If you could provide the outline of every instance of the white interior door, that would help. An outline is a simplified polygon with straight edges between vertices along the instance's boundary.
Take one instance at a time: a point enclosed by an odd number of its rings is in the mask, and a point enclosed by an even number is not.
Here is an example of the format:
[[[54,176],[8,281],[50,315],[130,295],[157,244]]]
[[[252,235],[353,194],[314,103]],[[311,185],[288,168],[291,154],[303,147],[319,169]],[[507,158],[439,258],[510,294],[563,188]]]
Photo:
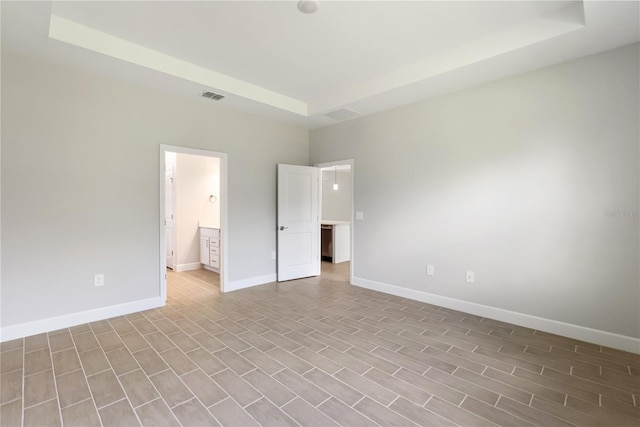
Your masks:
[[[165,171],[165,235],[166,257],[166,266],[174,270],[174,247],[175,243],[174,239],[175,231],[175,192],[174,165],[167,167]]]
[[[290,280],[305,277],[320,275],[320,250],[319,237],[320,233],[319,210],[319,169],[314,167],[279,164],[277,172],[277,216],[278,220],[277,257],[277,275],[278,281]]]

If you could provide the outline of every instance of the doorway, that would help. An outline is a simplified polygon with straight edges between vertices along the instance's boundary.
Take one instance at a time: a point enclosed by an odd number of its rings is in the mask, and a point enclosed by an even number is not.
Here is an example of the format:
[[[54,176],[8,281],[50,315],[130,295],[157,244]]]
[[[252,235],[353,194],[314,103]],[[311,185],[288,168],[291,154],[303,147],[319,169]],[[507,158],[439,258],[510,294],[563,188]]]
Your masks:
[[[320,198],[321,246],[321,277],[331,280],[352,282],[353,274],[353,258],[354,248],[353,242],[354,228],[353,224],[354,218],[354,161],[350,159],[316,164],[314,166],[319,168],[321,173]]]
[[[163,300],[167,301],[167,274],[177,274],[167,270],[167,266],[175,272],[188,272],[193,275],[202,277],[202,273],[219,274],[220,292],[224,292],[226,280],[228,234],[227,229],[227,154],[223,153],[177,146],[160,145],[160,154],[160,295]],[[207,238],[207,262],[203,264],[202,243],[202,234]],[[176,205],[182,201],[190,203],[189,208],[181,214]],[[185,222],[183,238],[179,238],[181,216]],[[181,196],[176,197],[180,192],[180,179],[186,185]],[[180,163],[182,159],[185,175],[180,176]],[[188,180],[205,180],[202,186],[196,181]],[[208,236],[215,230],[216,237]],[[215,273],[204,272],[203,267]],[[181,245],[180,240],[185,240]]]

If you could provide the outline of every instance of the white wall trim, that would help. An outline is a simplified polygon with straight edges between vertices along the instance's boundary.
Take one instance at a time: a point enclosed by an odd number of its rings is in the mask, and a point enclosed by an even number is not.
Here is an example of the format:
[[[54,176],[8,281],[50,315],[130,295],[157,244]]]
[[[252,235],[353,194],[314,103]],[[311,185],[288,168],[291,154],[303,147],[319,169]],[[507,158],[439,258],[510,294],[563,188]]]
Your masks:
[[[407,298],[456,310],[479,316],[497,320],[554,334],[640,354],[640,339],[554,320],[498,308],[421,291],[375,281],[358,277],[354,277],[351,283],[357,286],[401,297]]]
[[[199,262],[193,262],[195,263],[176,264],[175,267],[174,271],[177,272],[190,271],[194,270],[198,270],[202,268],[202,264]]]
[[[277,275],[275,273],[267,275],[258,276],[240,280],[228,282],[225,292],[228,292],[269,283],[276,282],[277,280]]]
[[[54,317],[0,328],[0,342],[2,342],[25,337],[91,322],[110,318],[164,306],[165,302],[161,297],[154,297],[146,299],[115,305]]]

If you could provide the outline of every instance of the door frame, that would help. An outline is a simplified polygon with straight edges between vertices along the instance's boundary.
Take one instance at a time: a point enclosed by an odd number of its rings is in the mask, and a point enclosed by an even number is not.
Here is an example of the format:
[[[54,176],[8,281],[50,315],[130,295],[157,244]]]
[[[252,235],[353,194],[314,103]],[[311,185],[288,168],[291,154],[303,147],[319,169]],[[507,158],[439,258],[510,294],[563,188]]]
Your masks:
[[[227,153],[216,152],[207,150],[161,144],[160,147],[160,168],[159,173],[160,177],[159,194],[160,198],[159,209],[159,234],[160,238],[159,253],[160,264],[159,277],[159,291],[161,299],[165,304],[167,299],[166,252],[166,246],[164,224],[166,198],[165,185],[165,154],[168,152],[218,158],[220,162],[220,253],[221,260],[220,267],[220,291],[224,293],[227,281],[228,255],[228,232],[227,228],[228,220],[228,168]]]
[[[351,187],[352,191],[351,198],[351,210],[350,217],[351,215],[350,236],[350,264],[349,281],[352,285],[354,274],[354,265],[355,243],[354,245],[355,225],[355,180],[354,159],[345,159],[336,161],[317,163],[313,165],[321,169],[329,167],[345,165],[350,165],[351,169]],[[319,207],[319,213],[321,219],[322,217],[322,194],[323,190],[322,175],[320,170]],[[321,257],[319,262],[322,262]]]
[[[173,262],[172,265],[166,265],[166,267],[170,268],[174,271],[176,271],[176,258],[177,254],[176,239],[176,229],[175,225],[177,220],[176,204],[175,189],[177,185],[176,181],[175,170],[175,164],[174,162],[172,176],[173,181],[174,189],[172,200],[167,200],[166,195],[166,185],[165,188],[165,209],[168,203],[172,203],[173,213],[173,218],[174,222],[171,234],[171,249],[173,253],[172,258]],[[166,151],[163,159],[166,161]],[[165,185],[166,183],[166,173],[165,175]],[[166,169],[166,164],[164,165],[165,169]],[[166,231],[165,233],[165,240],[166,238]],[[166,219],[166,212],[165,217]],[[165,242],[166,245],[166,239]]]

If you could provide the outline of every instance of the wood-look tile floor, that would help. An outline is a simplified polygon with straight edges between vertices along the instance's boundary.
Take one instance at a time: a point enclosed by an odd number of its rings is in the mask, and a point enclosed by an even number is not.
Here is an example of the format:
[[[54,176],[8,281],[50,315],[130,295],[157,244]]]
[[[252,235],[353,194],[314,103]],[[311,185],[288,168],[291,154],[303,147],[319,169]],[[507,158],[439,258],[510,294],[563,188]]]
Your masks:
[[[411,426],[415,425],[460,426],[639,426],[640,422],[640,356],[355,287],[347,284],[348,265],[323,265],[323,277],[268,285],[220,295],[216,275],[205,271],[168,274],[169,300],[165,307],[3,343],[1,347],[1,425],[130,426],[138,425],[213,426],[295,425],[308,426]]]

